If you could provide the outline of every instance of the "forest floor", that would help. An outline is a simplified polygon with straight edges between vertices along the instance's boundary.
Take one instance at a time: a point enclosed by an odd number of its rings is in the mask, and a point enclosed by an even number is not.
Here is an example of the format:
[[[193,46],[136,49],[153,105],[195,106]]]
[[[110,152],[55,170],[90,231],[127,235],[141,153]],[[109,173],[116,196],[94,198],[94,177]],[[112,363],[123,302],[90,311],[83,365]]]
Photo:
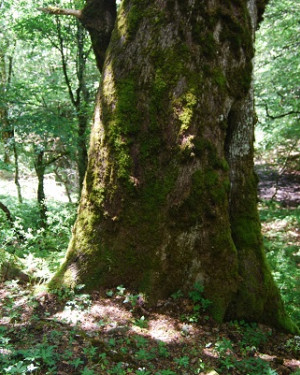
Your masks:
[[[292,208],[300,205],[300,171],[293,171],[287,172],[280,174],[271,167],[272,166],[262,165],[256,165],[256,171],[259,177],[259,195],[260,199],[267,200],[273,199],[278,202],[284,207]]]
[[[91,295],[83,293],[80,286],[74,290],[64,289],[49,294],[41,281],[22,279],[2,281],[0,285],[0,374],[79,375],[113,374],[124,375],[184,375],[201,374],[218,375],[275,375],[300,374],[300,336],[282,333],[263,325],[251,324],[243,322],[229,322],[221,325],[214,322],[205,310],[205,300],[197,286],[187,296],[179,291],[167,300],[159,301],[156,307],[150,309],[144,301],[143,296],[119,286],[115,289],[98,292]],[[278,203],[261,204],[263,232],[266,237],[266,249],[271,255],[269,259],[275,268],[274,275],[280,286],[289,312],[297,319],[299,315],[299,294],[296,290],[297,285],[295,272],[290,263],[282,269],[283,259],[289,256],[296,267],[300,265],[300,233],[294,217],[299,218],[299,175],[285,176],[279,181],[276,198]],[[273,186],[277,176],[271,171],[267,178],[264,172],[260,188],[260,199],[270,199],[274,193]],[[284,276],[284,282],[279,278]]]
[[[45,175],[44,186],[45,194],[48,199],[57,200],[61,202],[67,202],[68,200],[66,195],[65,190],[61,183],[58,183],[55,178],[55,173],[49,173]],[[20,177],[19,182],[21,187],[22,193],[23,198],[28,199],[36,199],[37,194],[38,180],[36,176],[31,174],[25,174]],[[4,192],[9,191],[11,196],[17,197],[17,191],[14,180],[14,175],[4,170],[2,172],[0,169],[0,192]]]

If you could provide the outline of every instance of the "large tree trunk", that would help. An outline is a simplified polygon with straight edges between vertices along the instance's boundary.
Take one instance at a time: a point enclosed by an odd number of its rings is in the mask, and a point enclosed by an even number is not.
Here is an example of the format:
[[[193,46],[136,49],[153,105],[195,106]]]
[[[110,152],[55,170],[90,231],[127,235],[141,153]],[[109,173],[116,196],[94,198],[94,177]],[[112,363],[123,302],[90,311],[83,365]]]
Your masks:
[[[199,1],[123,0],[106,58],[102,83],[96,107],[89,154],[89,162],[77,220],[65,263],[52,281],[52,285],[84,283],[88,289],[122,284],[145,292],[151,302],[180,289],[189,290],[195,282],[203,282],[206,295],[212,302],[212,313],[217,320],[230,319],[245,319],[263,322],[286,329],[294,329],[285,315],[280,296],[265,261],[256,202],[256,190],[257,180],[253,170],[253,136],[254,120],[252,90],[253,29],[256,25],[257,14],[255,1]],[[259,1],[260,13],[263,8],[263,1]]]

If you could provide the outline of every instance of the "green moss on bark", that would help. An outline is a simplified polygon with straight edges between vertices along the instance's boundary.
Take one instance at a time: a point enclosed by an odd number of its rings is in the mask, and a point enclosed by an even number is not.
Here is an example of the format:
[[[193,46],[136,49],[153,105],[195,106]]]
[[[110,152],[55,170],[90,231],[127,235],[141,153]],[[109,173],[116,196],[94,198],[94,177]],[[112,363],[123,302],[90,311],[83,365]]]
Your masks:
[[[151,301],[167,296],[178,289],[189,290],[195,282],[201,280],[204,284],[206,297],[213,302],[211,311],[216,320],[221,321],[226,317],[264,321],[271,313],[266,307],[272,296],[276,297],[278,312],[273,324],[283,325],[285,320],[277,293],[265,263],[261,246],[260,227],[257,215],[254,178],[251,172],[252,164],[243,161],[241,168],[249,180],[241,180],[238,204],[233,210],[230,192],[232,165],[225,160],[226,142],[231,139],[227,134],[232,130],[227,117],[231,104],[245,97],[250,87],[252,66],[250,60],[253,54],[249,16],[245,9],[246,1],[239,0],[230,3],[230,10],[225,9],[224,2],[218,1],[205,6],[200,2],[173,2],[125,0],[122,5],[107,57],[103,78],[99,112],[92,138],[89,165],[78,217],[66,261],[51,283],[84,283],[88,289],[124,285],[146,293]]]

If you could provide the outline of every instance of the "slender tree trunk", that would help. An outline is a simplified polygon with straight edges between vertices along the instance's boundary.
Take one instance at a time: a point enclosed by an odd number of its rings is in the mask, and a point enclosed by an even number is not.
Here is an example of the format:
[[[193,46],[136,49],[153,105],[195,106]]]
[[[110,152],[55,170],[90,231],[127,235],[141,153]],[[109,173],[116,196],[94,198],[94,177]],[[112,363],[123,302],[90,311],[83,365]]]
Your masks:
[[[4,144],[4,163],[10,164],[10,153],[11,145],[14,141],[14,134],[12,126],[9,120],[8,109],[6,104],[2,103],[0,106],[1,133],[1,137]],[[0,52],[0,93],[4,101],[5,97],[9,88],[11,82],[12,72],[13,56],[6,56],[4,52]]]
[[[41,225],[42,229],[47,227],[47,217],[46,215],[47,209],[45,201],[44,184],[45,165],[44,160],[44,151],[42,150],[38,150],[36,159],[34,165],[38,180],[37,199],[40,211],[40,215]]]
[[[78,85],[76,107],[77,105],[78,131],[78,161],[79,181],[80,193],[82,188],[88,161],[87,148],[86,143],[87,135],[86,135],[89,122],[88,107],[87,109],[90,95],[86,85],[85,77],[86,59],[84,52],[84,29],[82,25],[77,21],[77,35],[78,62],[77,71]]]
[[[13,144],[14,159],[15,169],[15,184],[17,189],[18,199],[19,203],[22,203],[23,201],[21,190],[21,187],[19,179],[19,168],[18,155],[16,143],[15,139],[15,135],[14,133]]]
[[[189,290],[195,282],[203,283],[207,297],[213,302],[211,312],[218,321],[226,319],[242,319],[259,321],[289,330],[296,330],[285,314],[281,299],[265,261],[256,202],[256,190],[257,180],[253,170],[253,136],[254,120],[252,87],[253,31],[263,9],[264,1],[258,1],[258,13],[255,0],[228,2],[221,0],[204,2],[195,1],[123,0],[106,58],[101,88],[99,93],[94,117],[88,167],[77,220],[65,263],[52,281],[51,285],[83,283],[88,290],[122,284],[145,292],[151,302],[167,296],[178,289]]]
[[[11,125],[9,121],[8,116],[7,108],[4,107],[0,107],[0,111],[1,129],[1,136],[4,146],[4,156],[3,160],[5,164],[11,164],[10,155],[11,146],[13,142],[13,133]]]
[[[88,119],[89,121],[87,114],[81,112],[78,116],[78,156],[77,163],[79,175],[79,181],[80,193],[82,188],[86,170],[87,166],[87,159],[88,161],[86,142],[86,134],[88,123]]]
[[[79,195],[81,191],[85,174],[87,165],[87,158],[86,135],[89,118],[87,108],[89,100],[89,92],[86,85],[85,76],[86,62],[87,56],[84,51],[84,28],[78,20],[77,23],[77,31],[76,35],[77,47],[77,51],[76,72],[78,85],[76,91],[73,91],[68,71],[68,67],[67,60],[64,49],[64,42],[61,31],[61,26],[59,18],[57,18],[57,33],[59,44],[59,49],[61,56],[63,73],[69,94],[70,100],[76,111],[78,123],[78,138],[77,163],[79,178]]]
[[[71,193],[69,187],[67,179],[63,178],[59,173],[57,167],[56,169],[55,167],[54,172],[57,178],[57,180],[63,184],[65,188],[66,194],[68,198],[69,203],[72,203]]]

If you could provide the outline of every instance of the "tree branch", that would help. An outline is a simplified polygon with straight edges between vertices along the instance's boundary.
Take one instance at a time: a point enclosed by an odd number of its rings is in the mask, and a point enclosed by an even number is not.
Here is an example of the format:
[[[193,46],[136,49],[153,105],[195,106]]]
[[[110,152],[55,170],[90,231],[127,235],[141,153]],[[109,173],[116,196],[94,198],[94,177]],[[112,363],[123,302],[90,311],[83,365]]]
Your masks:
[[[52,164],[61,158],[69,154],[69,152],[65,151],[67,152],[64,152],[55,157],[52,158],[45,162],[44,163],[45,166],[48,166]]]
[[[298,111],[291,111],[278,115],[271,115],[269,112],[269,110],[267,104],[265,104],[265,108],[267,117],[273,120],[289,116],[289,115],[300,114],[300,112]]]
[[[81,10],[71,9],[65,9],[52,6],[48,6],[50,7],[43,8],[39,8],[37,9],[45,13],[55,15],[60,15],[73,16],[79,19],[82,17],[82,12]]]
[[[60,20],[56,16],[56,21],[57,33],[59,44],[59,48],[61,56],[62,65],[65,82],[67,86],[69,94],[70,99],[74,107],[77,109],[78,105],[78,103],[74,96],[69,77],[67,69],[67,65],[66,58],[64,52],[64,43],[62,35],[61,30]]]

